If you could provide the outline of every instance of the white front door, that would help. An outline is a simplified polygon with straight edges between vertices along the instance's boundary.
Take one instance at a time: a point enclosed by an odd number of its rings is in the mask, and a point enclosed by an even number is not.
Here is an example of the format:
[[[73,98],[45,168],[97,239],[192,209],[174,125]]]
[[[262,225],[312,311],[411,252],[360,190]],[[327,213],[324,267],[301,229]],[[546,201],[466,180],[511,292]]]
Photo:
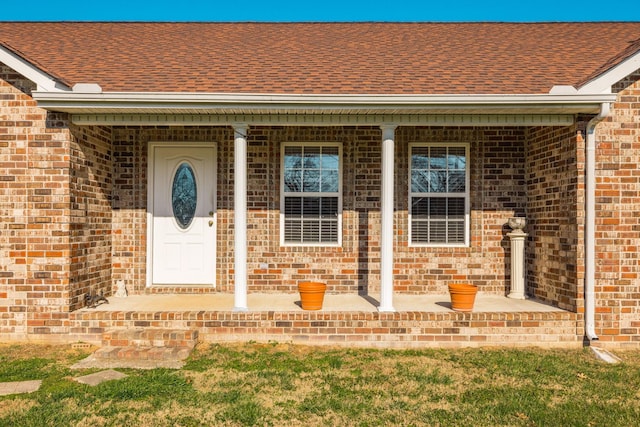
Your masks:
[[[216,189],[215,146],[178,146],[152,145],[150,149],[150,160],[153,166],[151,173],[152,185],[150,205],[151,206],[152,274],[150,284],[177,285],[215,285]]]

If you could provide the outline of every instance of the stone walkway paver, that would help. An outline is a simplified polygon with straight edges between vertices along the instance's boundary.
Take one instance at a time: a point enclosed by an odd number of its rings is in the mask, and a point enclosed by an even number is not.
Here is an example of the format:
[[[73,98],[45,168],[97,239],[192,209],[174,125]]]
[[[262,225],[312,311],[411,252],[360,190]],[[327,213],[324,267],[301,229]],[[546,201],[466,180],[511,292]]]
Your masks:
[[[33,380],[29,381],[7,382],[0,383],[0,396],[15,394],[26,393],[30,393],[38,390],[42,384],[42,380]]]
[[[183,367],[186,360],[170,359],[130,358],[119,358],[107,359],[97,356],[95,353],[71,366],[71,369],[102,368],[100,369],[121,368],[144,369],[166,368],[173,369],[179,369]],[[108,347],[105,351],[109,351]]]
[[[127,375],[117,371],[110,369],[79,377],[74,378],[75,381],[80,383],[85,384],[92,386],[96,386],[101,383],[106,381],[117,380],[127,377]]]

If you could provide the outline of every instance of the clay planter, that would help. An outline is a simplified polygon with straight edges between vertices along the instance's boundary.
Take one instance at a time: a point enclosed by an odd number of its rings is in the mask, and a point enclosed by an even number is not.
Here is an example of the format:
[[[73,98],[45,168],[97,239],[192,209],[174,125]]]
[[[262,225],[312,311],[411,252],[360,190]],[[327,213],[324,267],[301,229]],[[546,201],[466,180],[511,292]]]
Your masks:
[[[319,282],[302,282],[298,285],[301,301],[302,310],[319,310],[322,308],[324,296],[326,289],[326,284]]]
[[[448,284],[451,301],[451,307],[454,311],[467,312],[472,312],[477,292],[477,286],[469,284]]]

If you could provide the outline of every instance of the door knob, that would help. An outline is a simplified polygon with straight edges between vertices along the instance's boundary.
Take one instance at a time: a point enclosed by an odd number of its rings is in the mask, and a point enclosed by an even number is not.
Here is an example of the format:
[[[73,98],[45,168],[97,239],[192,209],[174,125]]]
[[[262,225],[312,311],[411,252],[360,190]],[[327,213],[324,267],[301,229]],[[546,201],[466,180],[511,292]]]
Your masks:
[[[210,220],[208,223],[209,227],[212,227],[214,223],[214,221]]]

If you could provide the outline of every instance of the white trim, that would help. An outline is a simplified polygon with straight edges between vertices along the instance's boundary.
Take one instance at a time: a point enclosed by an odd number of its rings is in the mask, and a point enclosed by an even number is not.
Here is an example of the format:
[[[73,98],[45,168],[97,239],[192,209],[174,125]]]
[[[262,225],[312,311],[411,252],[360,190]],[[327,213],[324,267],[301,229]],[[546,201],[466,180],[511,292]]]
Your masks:
[[[595,331],[595,310],[596,298],[595,293],[596,248],[595,230],[596,226],[596,147],[597,143],[596,139],[596,128],[599,123],[611,114],[610,104],[603,104],[600,113],[595,117],[589,121],[586,131],[585,150],[585,225],[584,240],[585,262],[584,285],[584,304],[585,336],[591,341],[599,339]]]
[[[81,107],[97,106],[107,104],[112,108],[127,106],[142,106],[146,104],[168,107],[176,107],[187,104],[216,105],[295,105],[297,109],[302,105],[331,105],[388,106],[392,105],[405,106],[444,105],[504,105],[597,104],[611,100],[606,93],[595,93],[579,90],[577,94],[443,94],[439,95],[417,94],[413,95],[389,94],[311,94],[207,93],[163,92],[112,92],[92,93],[70,92],[34,92],[34,98],[40,102],[49,106],[71,104]]]
[[[100,85],[93,83],[77,83],[72,87],[72,91],[76,93],[102,93],[102,89]]]
[[[408,157],[408,207],[408,243],[410,247],[469,247],[470,243],[470,200],[471,196],[470,185],[470,169],[471,165],[470,158],[470,144],[461,142],[414,142],[409,144]],[[462,197],[461,193],[414,193],[411,188],[412,180],[412,153],[414,147],[464,147],[466,159],[465,168],[465,217],[464,221],[465,229],[464,243],[429,243],[413,242],[412,237],[412,214],[411,205],[413,197],[441,197],[445,198],[454,197]]]
[[[341,247],[343,239],[343,225],[342,221],[343,213],[343,148],[341,142],[331,142],[327,141],[321,142],[307,142],[297,141],[295,142],[282,142],[280,149],[280,242],[280,246],[285,247]],[[284,173],[285,147],[309,147],[311,146],[318,147],[337,147],[339,158],[339,176],[337,196],[338,196],[338,219],[337,217],[338,237],[337,242],[286,242],[284,234],[285,226],[285,216],[284,212],[285,208]],[[286,193],[293,197],[335,197],[337,193],[316,192],[312,193],[304,192],[298,193]]]
[[[247,294],[247,196],[247,134],[248,126],[245,124],[236,124],[234,127],[234,307],[233,311],[248,311]]]
[[[155,147],[161,143],[150,142],[147,147],[148,151],[147,156],[147,197],[146,216],[147,230],[146,267],[146,287],[149,288],[153,286],[153,225],[154,213],[153,215],[154,197],[155,151]]]
[[[382,132],[381,139],[381,193],[380,204],[381,224],[380,247],[380,304],[377,311],[384,312],[394,312],[393,301],[394,279],[393,269],[394,265],[394,203],[395,189],[394,185],[395,169],[395,130],[397,126],[393,123],[380,126]]]
[[[37,84],[37,93],[65,92],[71,89],[50,75],[36,67],[21,57],[5,47],[0,45],[0,62],[3,63],[31,81]]]
[[[214,222],[213,226],[214,230],[213,233],[216,237],[213,248],[213,259],[217,261],[217,170],[218,166],[217,151],[217,143],[208,141],[182,143],[171,141],[150,141],[148,145],[147,168],[148,172],[147,177],[147,195],[146,218],[147,225],[146,274],[146,287],[159,286],[174,286],[172,285],[154,285],[153,280],[153,219],[155,156],[155,148],[160,147],[183,147],[187,148],[192,147],[211,147],[214,151],[213,192],[213,210],[214,214],[212,219]],[[211,286],[215,289],[217,285],[217,274],[214,274]]]
[[[486,114],[491,113],[522,113],[535,114],[546,113],[575,114],[579,113],[596,114],[601,103],[615,101],[615,94],[546,94],[524,95],[312,95],[256,94],[140,93],[75,93],[34,92],[33,96],[41,108],[70,113],[116,113],[120,114],[143,113],[162,114],[169,112],[176,114],[185,113],[208,114],[300,114],[334,114],[338,113],[361,114],[388,114],[425,112],[447,114],[461,112]]]
[[[639,52],[627,58],[617,65],[611,68],[596,78],[582,86],[578,90],[578,94],[586,94],[590,93],[595,94],[607,94],[611,93],[613,85],[634,72],[640,69],[640,52]]]
[[[394,123],[400,126],[568,126],[574,123],[574,114],[328,114],[308,114],[72,114],[72,123],[79,125],[114,125],[121,126],[128,125],[135,126],[154,125],[205,126],[230,126],[237,122],[250,123],[255,126],[267,125],[282,126],[316,126],[365,125],[374,126],[384,123]]]

